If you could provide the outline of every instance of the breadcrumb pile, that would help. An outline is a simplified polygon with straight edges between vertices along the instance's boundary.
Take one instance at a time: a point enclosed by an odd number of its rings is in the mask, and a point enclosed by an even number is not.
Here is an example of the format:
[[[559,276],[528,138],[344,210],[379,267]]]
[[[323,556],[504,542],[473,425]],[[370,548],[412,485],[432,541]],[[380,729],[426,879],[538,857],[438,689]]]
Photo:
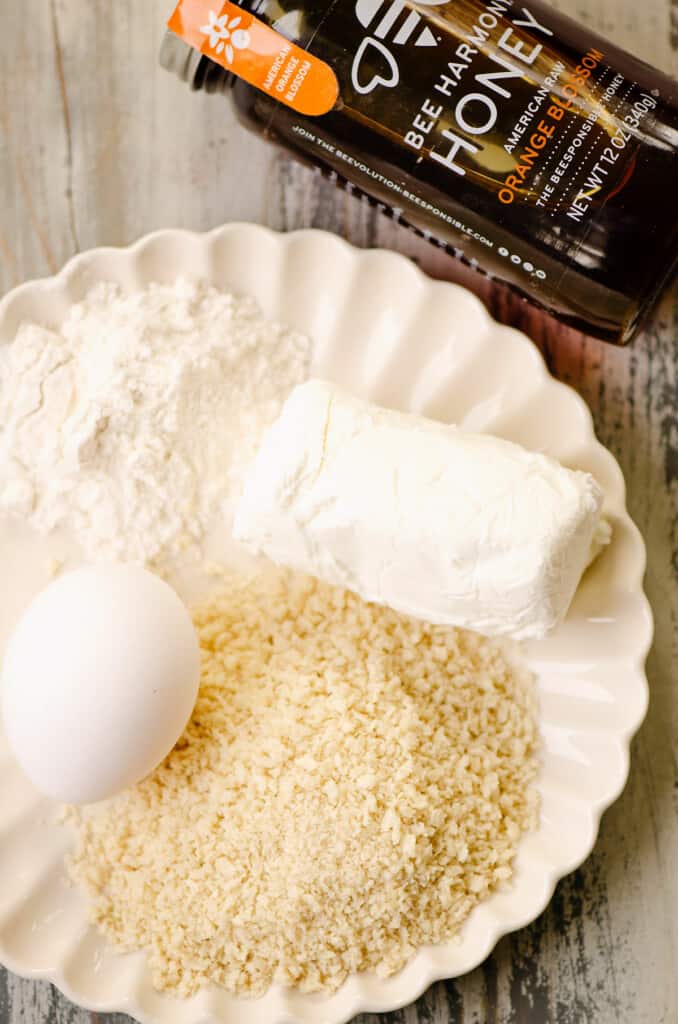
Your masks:
[[[475,905],[510,877],[519,838],[536,820],[536,711],[532,676],[513,668],[498,645],[467,631],[424,624],[304,576],[268,571],[251,579],[228,578],[222,593],[195,613],[203,657],[201,688],[193,716],[176,748],[151,776],[107,803],[69,812],[77,835],[70,873],[88,892],[93,919],[120,950],[147,949],[156,988],[187,996],[211,980],[240,995],[260,995],[274,981],[306,991],[335,990],[349,973],[366,970],[386,976],[400,969],[421,944],[442,942],[454,935]]]

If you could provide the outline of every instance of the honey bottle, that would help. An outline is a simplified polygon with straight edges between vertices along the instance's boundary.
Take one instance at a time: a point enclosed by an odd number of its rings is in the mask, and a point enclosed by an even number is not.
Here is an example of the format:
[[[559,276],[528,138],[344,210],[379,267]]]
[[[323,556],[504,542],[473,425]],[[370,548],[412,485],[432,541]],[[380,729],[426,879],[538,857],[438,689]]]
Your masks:
[[[244,0],[240,3],[179,0],[161,51],[161,62],[196,88],[229,95],[243,124],[380,204],[392,215],[474,267],[509,286],[571,326],[614,343],[627,344],[678,264],[678,84],[537,0]]]

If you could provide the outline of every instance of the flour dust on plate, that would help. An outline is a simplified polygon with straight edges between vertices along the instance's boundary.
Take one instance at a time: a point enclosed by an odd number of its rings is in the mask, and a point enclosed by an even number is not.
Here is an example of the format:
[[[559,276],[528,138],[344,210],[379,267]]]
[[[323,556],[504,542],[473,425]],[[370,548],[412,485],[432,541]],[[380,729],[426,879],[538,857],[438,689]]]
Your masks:
[[[265,319],[252,298],[224,293],[205,284],[180,280],[170,285],[152,284],[142,290],[125,293],[113,283],[101,283],[71,309],[61,326],[22,325],[13,341],[0,354],[0,512],[25,519],[35,530],[46,534],[63,525],[75,534],[87,560],[105,558],[154,564],[161,568],[187,549],[195,557],[214,523],[228,517],[232,500],[239,493],[242,471],[255,453],[261,434],[276,416],[289,389],[307,377],[311,342],[304,336]]]

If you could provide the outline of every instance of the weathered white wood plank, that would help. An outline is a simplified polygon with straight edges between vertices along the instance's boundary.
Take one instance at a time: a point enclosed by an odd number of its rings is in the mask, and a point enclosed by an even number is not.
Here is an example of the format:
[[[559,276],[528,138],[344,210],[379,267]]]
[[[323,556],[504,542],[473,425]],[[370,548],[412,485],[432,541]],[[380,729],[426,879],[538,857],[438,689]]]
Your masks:
[[[648,591],[657,619],[657,637],[648,667],[652,693],[650,713],[634,745],[630,781],[621,799],[605,816],[597,848],[582,869],[560,884],[550,908],[534,925],[503,941],[485,965],[460,980],[436,986],[414,1006],[384,1018],[364,1014],[359,1024],[457,1024],[674,1024],[678,1017],[675,969],[678,962],[678,785],[676,757],[678,703],[673,679],[678,663],[678,288],[668,295],[642,338],[629,350],[615,350],[557,328],[516,299],[491,286],[356,199],[343,194],[238,127],[224,97],[195,94],[158,67],[156,54],[171,1],[30,0],[14,5],[5,0],[0,4],[0,292],[29,277],[51,273],[78,248],[125,243],[150,230],[170,225],[204,229],[233,218],[250,219],[287,229],[310,225],[335,231],[359,245],[383,245],[409,253],[431,273],[470,284],[499,316],[526,330],[542,348],[553,371],[580,391],[591,407],[600,439],[618,455],[628,482],[629,506],[648,543]],[[678,77],[678,0],[558,0],[555,5]],[[48,986],[19,979],[0,974],[0,1022],[10,1024],[85,1024],[98,1016],[75,1008]],[[119,1024],[126,1018],[113,1014],[106,1024]]]

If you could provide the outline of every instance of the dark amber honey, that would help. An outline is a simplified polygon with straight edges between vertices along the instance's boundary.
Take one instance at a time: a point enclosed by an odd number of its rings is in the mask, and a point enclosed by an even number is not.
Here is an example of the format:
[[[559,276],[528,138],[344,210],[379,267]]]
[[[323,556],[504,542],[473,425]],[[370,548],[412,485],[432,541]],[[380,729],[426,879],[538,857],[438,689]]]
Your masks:
[[[414,4],[406,0],[266,0],[246,6],[259,18],[333,68],[339,84],[339,101],[323,116],[306,117],[251,86],[170,35],[162,59],[199,88],[228,91],[244,124],[383,204],[388,211],[472,265],[506,283],[570,325],[615,343],[629,342],[642,317],[675,268],[678,257],[678,87],[675,82],[540,3],[505,0],[455,0]]]

